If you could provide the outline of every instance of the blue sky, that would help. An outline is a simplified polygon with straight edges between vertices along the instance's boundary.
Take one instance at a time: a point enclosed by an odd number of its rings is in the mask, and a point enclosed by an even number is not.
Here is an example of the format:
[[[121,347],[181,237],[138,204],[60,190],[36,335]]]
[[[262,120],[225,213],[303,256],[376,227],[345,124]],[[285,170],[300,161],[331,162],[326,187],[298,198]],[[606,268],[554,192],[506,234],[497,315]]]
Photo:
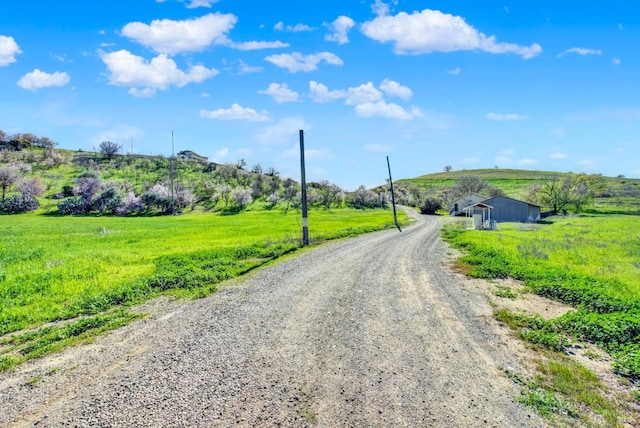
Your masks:
[[[55,140],[61,148],[92,150],[105,140],[123,145],[125,152],[171,155],[171,132],[177,151],[189,149],[223,164],[244,159],[249,166],[275,167],[282,175],[299,179],[299,129],[305,130],[307,180],[328,180],[347,189],[383,184],[386,176],[386,155],[390,157],[394,179],[441,171],[448,164],[455,170],[500,167],[640,177],[638,157],[640,129],[640,5],[628,0],[584,1],[358,0],[311,2],[283,0],[138,0],[132,1],[4,0],[0,22],[0,128],[7,133],[29,132]]]

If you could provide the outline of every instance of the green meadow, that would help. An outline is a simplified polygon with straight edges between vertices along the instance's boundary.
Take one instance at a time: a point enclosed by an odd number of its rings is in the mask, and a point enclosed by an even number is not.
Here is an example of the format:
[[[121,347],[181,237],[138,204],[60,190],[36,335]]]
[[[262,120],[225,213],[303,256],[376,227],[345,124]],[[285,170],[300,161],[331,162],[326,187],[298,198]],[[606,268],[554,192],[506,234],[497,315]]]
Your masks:
[[[520,337],[535,347],[557,352],[562,356],[570,344],[576,340],[595,344],[612,355],[614,371],[629,380],[631,386],[640,384],[640,217],[627,215],[554,217],[544,224],[501,223],[497,231],[464,230],[454,224],[443,231],[444,237],[464,254],[459,260],[461,269],[471,276],[490,279],[511,277],[523,282],[529,291],[564,303],[575,308],[562,316],[551,320],[526,314],[515,314],[505,310],[496,311],[496,318],[515,329]],[[544,397],[556,399],[564,394],[557,381],[551,381],[543,375],[530,385],[530,391],[523,401],[528,404]],[[585,405],[577,396],[568,398],[575,403],[574,414],[580,414],[579,407]],[[518,298],[504,291],[500,290],[501,296]],[[534,406],[551,405],[543,400]],[[560,362],[569,371],[572,364]],[[598,406],[607,400],[599,399]],[[541,390],[547,391],[539,396]]]
[[[142,217],[66,217],[29,214],[5,217],[0,225],[0,362],[0,369],[10,367],[23,360],[57,349],[74,340],[122,325],[135,316],[121,308],[164,293],[198,296],[211,293],[221,281],[238,276],[301,247],[301,216],[298,211],[256,210],[230,216],[210,213],[196,213],[180,216]],[[312,211],[309,216],[309,229],[312,243],[360,234],[393,226],[393,217],[390,210],[335,209]],[[65,323],[46,324],[60,320],[69,320]],[[400,213],[400,221],[406,220],[404,213]]]

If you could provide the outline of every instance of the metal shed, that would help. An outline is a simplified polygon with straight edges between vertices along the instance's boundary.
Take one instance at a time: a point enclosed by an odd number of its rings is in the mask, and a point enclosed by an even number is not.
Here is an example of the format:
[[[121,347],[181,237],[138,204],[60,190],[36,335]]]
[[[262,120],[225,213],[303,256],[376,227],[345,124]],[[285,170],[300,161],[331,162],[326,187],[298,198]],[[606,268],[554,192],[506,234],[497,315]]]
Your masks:
[[[484,204],[490,205],[493,207],[491,215],[493,220],[500,222],[531,222],[540,220],[541,211],[539,206],[504,196],[497,196],[483,201]]]

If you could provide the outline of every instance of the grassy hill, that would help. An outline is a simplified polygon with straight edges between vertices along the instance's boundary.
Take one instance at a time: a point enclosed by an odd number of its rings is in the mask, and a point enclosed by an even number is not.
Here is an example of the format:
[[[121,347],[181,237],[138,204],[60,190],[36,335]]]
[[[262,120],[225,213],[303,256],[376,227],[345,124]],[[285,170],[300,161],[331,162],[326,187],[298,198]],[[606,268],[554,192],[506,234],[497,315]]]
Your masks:
[[[503,190],[507,196],[523,200],[527,199],[528,190],[531,186],[553,178],[562,178],[570,174],[562,172],[509,169],[478,169],[441,172],[422,175],[414,178],[397,180],[396,184],[400,187],[416,187],[431,193],[437,194],[453,188],[461,177],[468,176],[476,176],[488,182],[491,186]],[[640,179],[620,177],[603,177],[604,187],[598,191],[594,200],[594,206],[590,209],[603,213],[631,213],[640,214]]]

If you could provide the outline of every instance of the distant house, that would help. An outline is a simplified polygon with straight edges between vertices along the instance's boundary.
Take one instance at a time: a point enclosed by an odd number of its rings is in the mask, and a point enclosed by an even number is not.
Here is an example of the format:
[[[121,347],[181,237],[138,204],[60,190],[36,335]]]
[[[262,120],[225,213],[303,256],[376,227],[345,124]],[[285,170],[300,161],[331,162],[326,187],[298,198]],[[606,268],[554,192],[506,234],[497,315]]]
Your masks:
[[[192,160],[196,160],[203,163],[208,163],[208,157],[201,156],[194,152],[190,150],[184,150],[186,151],[181,151],[177,153],[177,156],[182,159]]]
[[[450,215],[463,215],[477,219],[483,222],[487,221],[502,222],[531,222],[541,220],[541,208],[536,205],[504,196],[498,196],[490,198],[475,194],[470,194],[453,202],[450,208]]]
[[[489,199],[489,197],[481,195],[474,193],[472,193],[467,195],[452,202],[449,208],[449,212],[451,216],[465,215],[464,209],[468,207],[483,201]]]

